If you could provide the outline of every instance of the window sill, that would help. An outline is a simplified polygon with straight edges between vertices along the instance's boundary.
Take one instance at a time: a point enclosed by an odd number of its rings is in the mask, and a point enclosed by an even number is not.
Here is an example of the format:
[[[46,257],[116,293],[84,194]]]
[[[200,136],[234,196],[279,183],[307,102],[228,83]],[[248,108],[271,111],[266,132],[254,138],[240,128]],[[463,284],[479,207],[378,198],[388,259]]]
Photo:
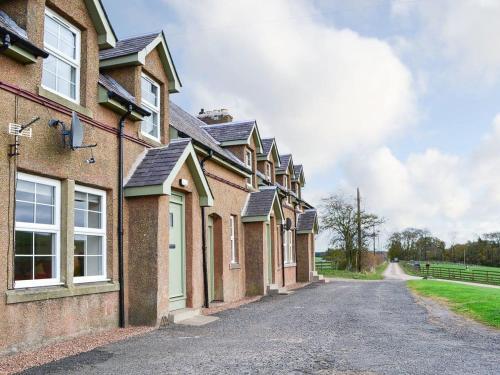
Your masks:
[[[143,133],[139,127],[139,138],[144,141],[152,145],[152,146],[159,147],[164,145],[161,143],[160,139],[152,137],[146,133]]]
[[[230,263],[229,265],[229,269],[241,269],[241,267],[239,263]]]
[[[55,102],[61,105],[91,118],[93,118],[93,114],[91,110],[78,104],[73,102],[58,95],[46,89],[39,85],[38,90],[39,95]]]
[[[101,282],[94,282],[92,283],[87,283],[75,285],[71,287],[62,286],[44,287],[35,287],[31,288],[10,290],[6,291],[6,304],[12,304],[37,301],[61,298],[103,293],[114,292],[119,290],[119,283]]]
[[[285,263],[284,267],[287,268],[292,267],[296,267],[296,263]]]

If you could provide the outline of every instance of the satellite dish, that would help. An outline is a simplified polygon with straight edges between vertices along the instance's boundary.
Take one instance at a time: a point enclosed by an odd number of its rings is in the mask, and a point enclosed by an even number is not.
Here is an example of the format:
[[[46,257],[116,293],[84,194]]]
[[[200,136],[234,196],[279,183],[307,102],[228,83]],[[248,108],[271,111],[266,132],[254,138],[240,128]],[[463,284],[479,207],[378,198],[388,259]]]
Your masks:
[[[289,218],[287,218],[285,224],[285,228],[288,232],[292,227],[292,220]]]
[[[66,124],[60,120],[54,119],[49,120],[49,127],[54,127],[61,126],[62,133],[61,131],[63,147],[68,148],[74,151],[78,149],[85,148],[92,148],[97,146],[97,144],[83,145],[84,130],[82,125],[75,111],[73,111],[72,114],[71,124],[71,128],[68,130]]]
[[[72,150],[74,150],[78,148],[81,148],[83,141],[83,139],[84,131],[80,121],[75,111],[72,112],[72,117],[70,135],[70,146]]]

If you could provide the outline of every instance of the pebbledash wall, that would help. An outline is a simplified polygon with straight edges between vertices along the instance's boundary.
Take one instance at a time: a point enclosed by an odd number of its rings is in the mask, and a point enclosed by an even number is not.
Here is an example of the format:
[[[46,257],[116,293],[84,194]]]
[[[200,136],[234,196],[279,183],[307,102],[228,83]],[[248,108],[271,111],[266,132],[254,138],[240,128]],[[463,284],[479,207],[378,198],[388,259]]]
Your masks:
[[[176,79],[172,74],[175,70],[164,50],[159,46],[143,48],[147,52],[140,63],[112,66],[99,70],[100,51],[115,48],[119,45],[100,0],[21,0],[1,2],[0,11],[27,33],[23,40],[12,39],[13,45],[0,54],[0,174],[0,292],[4,297],[0,302],[0,354],[7,353],[82,334],[117,327],[119,322],[118,191],[118,123],[125,110],[124,98],[135,104],[135,111],[125,120],[124,169],[126,179],[132,175],[148,149],[169,145],[169,97]],[[168,293],[169,206],[170,195],[127,197],[124,201],[124,234],[123,238],[125,323],[158,326],[170,311]],[[248,188],[244,174],[235,172],[213,159],[204,162],[205,174],[215,205],[205,208],[205,218],[213,224],[215,248],[213,264],[215,289],[210,301],[236,301],[248,294],[245,270],[245,247],[254,235],[251,224],[242,224],[241,216],[250,192],[259,190],[255,174],[253,187]],[[43,65],[50,61],[40,56],[23,56],[26,42],[43,50],[47,11],[78,30],[80,35],[77,92],[78,100],[70,100],[42,86]],[[201,198],[195,180],[195,171],[185,163],[175,173],[171,189],[185,194],[186,271],[186,306],[197,308],[204,304],[202,245]],[[160,138],[155,140],[142,133],[140,120],[147,118],[137,113],[142,107],[142,78],[144,74],[158,84]],[[96,148],[73,151],[62,146],[61,129],[47,126],[54,119],[71,124],[72,110],[76,112],[84,128],[84,144],[97,144]],[[266,283],[282,284],[282,256],[281,225],[271,214],[273,249],[273,279]],[[35,117],[40,117],[31,127],[32,137],[20,137],[19,156],[7,155],[15,138],[7,133],[9,123],[26,124]],[[98,84],[104,72],[116,85],[122,101],[102,100],[103,86]],[[285,268],[285,285],[296,283],[298,252],[294,243],[294,259]],[[308,240],[302,242],[301,254],[314,254],[314,234],[306,234]],[[299,281],[309,281],[314,267],[309,256],[309,262],[301,269]],[[0,36],[19,33],[11,24],[0,22]],[[81,264],[98,269],[97,275],[77,277],[82,271]],[[26,280],[27,269],[20,266],[19,260],[25,256],[31,263],[31,281]],[[90,240],[99,242],[100,254],[85,253]],[[20,211],[27,207],[34,212],[34,219],[19,219]],[[36,224],[36,211],[43,215],[47,207],[53,216]],[[284,205],[283,210],[296,226],[296,211]],[[99,220],[99,228],[90,228],[89,220]],[[235,231],[231,233],[229,217],[235,218]],[[41,254],[34,254],[36,247],[43,249]],[[232,238],[236,247],[236,256],[232,250]],[[199,153],[199,161],[207,156]],[[87,163],[92,156],[96,163]]]

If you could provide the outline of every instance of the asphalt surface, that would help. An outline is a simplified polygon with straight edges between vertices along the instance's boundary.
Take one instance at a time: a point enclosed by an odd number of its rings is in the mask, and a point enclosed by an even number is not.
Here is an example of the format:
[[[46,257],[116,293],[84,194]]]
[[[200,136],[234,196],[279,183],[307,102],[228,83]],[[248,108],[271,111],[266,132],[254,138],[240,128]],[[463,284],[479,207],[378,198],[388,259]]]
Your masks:
[[[30,374],[211,374],[388,374],[500,374],[500,333],[460,318],[439,307],[432,306],[431,310],[414,299],[403,281],[336,281],[328,284],[308,286],[289,296],[267,297],[261,301],[217,314],[221,319],[203,327],[173,326],[58,361],[26,372]]]

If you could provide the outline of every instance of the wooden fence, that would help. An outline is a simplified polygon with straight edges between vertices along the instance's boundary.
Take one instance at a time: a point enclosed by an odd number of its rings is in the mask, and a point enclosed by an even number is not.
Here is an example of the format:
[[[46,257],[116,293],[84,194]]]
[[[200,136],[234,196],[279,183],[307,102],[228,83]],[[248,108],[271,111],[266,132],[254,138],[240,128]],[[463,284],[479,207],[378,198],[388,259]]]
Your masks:
[[[432,266],[428,268],[423,266],[417,268],[421,276],[426,277],[430,277],[442,279],[465,281],[479,283],[498,285],[500,285],[500,272],[496,271],[489,271],[477,269],[467,269],[440,267]]]

